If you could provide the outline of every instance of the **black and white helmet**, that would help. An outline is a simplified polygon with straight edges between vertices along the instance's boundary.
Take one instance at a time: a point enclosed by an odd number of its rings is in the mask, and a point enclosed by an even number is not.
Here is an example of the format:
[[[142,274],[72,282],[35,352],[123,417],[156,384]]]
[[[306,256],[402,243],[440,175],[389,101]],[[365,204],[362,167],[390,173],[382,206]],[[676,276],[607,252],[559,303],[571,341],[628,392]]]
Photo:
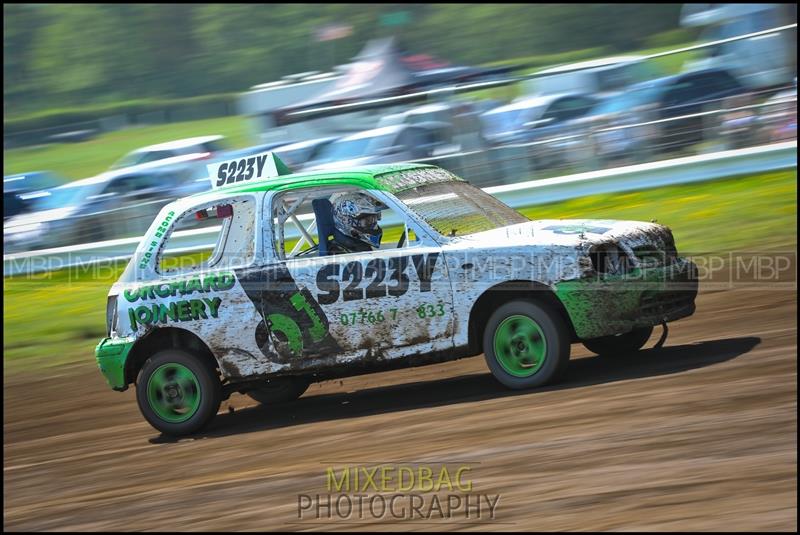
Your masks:
[[[331,196],[333,221],[336,229],[345,235],[353,238],[375,248],[379,248],[383,232],[378,223],[381,218],[381,210],[386,207],[368,196],[360,193],[339,193]]]

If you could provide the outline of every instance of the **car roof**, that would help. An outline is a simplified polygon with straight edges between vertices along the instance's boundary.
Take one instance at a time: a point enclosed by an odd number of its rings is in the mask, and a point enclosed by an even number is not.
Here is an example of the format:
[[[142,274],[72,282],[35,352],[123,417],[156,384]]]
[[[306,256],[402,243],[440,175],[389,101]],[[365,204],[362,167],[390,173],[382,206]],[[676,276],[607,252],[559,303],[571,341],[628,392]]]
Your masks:
[[[281,191],[313,186],[351,185],[367,189],[384,190],[395,193],[424,184],[447,181],[462,181],[464,180],[440,168],[432,165],[409,163],[401,164],[380,164],[355,167],[350,169],[311,171],[284,175],[248,184],[234,184],[216,189],[195,194],[191,198],[207,197],[212,198],[221,194],[227,195],[250,192],[273,191]],[[397,172],[430,169],[444,171],[437,177],[430,176],[417,178],[408,176],[398,177]]]
[[[542,95],[536,95],[528,97],[523,97],[515,100],[515,101],[493,109],[486,112],[482,115],[531,108],[547,105],[558,99],[565,97],[588,96],[582,93],[572,92],[559,93]]]
[[[339,141],[348,141],[373,137],[376,137],[389,134],[393,134],[409,127],[409,125],[401,124],[399,125],[393,125],[381,127],[354,133],[340,138]]]
[[[600,69],[635,63],[643,61],[643,56],[618,56],[614,57],[603,58],[562,65],[535,72],[537,75],[546,74],[554,74],[575,69]]]
[[[213,135],[211,136],[205,136],[181,139],[148,146],[137,149],[133,152],[142,152],[164,150],[170,150],[182,148],[190,146],[202,144],[220,140],[225,137],[221,135]]]

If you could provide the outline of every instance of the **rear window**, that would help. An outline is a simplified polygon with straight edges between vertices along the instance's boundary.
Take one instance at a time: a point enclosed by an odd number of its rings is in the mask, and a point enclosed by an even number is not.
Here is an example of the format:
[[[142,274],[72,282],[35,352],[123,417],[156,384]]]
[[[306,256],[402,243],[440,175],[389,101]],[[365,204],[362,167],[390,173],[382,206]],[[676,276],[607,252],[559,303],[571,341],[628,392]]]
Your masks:
[[[246,196],[219,201],[198,207],[185,214],[173,225],[157,258],[156,272],[167,275],[186,273],[205,268],[242,267],[252,263],[255,251],[255,202],[252,197]],[[185,231],[192,231],[196,239],[187,241]],[[208,247],[197,248],[197,242]],[[198,231],[202,237],[197,236]]]

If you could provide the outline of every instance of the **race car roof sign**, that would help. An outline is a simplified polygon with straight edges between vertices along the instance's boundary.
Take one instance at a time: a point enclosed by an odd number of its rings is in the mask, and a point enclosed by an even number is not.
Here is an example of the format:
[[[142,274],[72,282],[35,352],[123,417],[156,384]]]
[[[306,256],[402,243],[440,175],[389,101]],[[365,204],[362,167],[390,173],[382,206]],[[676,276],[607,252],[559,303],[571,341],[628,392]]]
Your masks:
[[[291,174],[291,170],[272,152],[263,152],[254,155],[217,162],[206,165],[211,179],[213,190],[221,187],[238,183],[259,181],[285,175]]]

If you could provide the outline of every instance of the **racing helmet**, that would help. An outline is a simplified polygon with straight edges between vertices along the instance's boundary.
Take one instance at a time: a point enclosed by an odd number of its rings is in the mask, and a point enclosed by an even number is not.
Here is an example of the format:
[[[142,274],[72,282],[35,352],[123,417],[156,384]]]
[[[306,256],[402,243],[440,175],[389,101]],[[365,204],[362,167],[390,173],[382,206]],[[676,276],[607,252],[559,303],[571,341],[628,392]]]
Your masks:
[[[383,231],[378,223],[381,218],[381,211],[385,206],[366,195],[359,193],[338,193],[331,196],[333,222],[336,229],[346,236],[351,237],[372,247],[379,249]]]

